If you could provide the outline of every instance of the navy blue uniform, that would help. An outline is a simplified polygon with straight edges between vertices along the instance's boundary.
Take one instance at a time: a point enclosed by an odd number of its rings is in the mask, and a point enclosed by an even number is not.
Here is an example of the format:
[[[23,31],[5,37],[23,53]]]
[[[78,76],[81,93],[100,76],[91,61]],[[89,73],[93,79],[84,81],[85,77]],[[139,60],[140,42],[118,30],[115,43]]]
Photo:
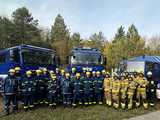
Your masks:
[[[9,76],[5,79],[4,79],[2,87],[3,95],[4,99],[3,97],[4,101],[4,110],[8,115],[9,113],[9,107],[12,101],[13,108],[13,111],[17,110],[17,98],[16,96],[18,88],[18,82],[16,78],[14,77],[16,76]]]
[[[94,85],[95,89],[94,87],[95,98],[97,103],[101,103],[103,100],[103,77],[99,76],[100,77],[96,77],[96,79],[94,81]]]
[[[48,82],[47,88],[48,90],[48,94],[49,106],[52,106],[50,107],[55,106],[57,105],[57,93],[58,87],[57,83],[58,83],[57,79],[54,79],[50,78]]]
[[[83,84],[84,88],[84,104],[87,105],[92,103],[92,101],[93,95],[92,97],[93,93],[92,94],[93,90],[93,85],[92,78],[90,77],[85,77],[84,80],[84,86]]]
[[[62,81],[62,86],[61,84],[62,88],[63,100],[63,104],[66,105],[71,105],[71,93],[72,95],[71,86],[71,82],[70,78],[64,78],[66,79]]]
[[[29,108],[33,109],[32,108],[34,107],[33,103],[34,101],[34,97],[33,96],[35,92],[36,88],[36,84],[35,80],[31,77],[27,77],[25,76],[22,80],[21,88],[22,90],[22,94],[24,97],[24,109],[27,110]]]
[[[82,102],[83,98],[82,100],[83,96],[83,82],[82,78],[74,78],[74,80],[72,80],[73,95],[73,104],[71,105],[75,106],[79,103],[81,105],[83,101]]]

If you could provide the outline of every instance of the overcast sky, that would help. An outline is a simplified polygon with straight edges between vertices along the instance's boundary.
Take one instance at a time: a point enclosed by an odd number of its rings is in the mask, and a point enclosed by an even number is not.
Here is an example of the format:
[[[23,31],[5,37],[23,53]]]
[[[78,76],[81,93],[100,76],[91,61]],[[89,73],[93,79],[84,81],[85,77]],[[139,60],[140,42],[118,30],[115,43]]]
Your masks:
[[[140,35],[149,37],[160,33],[160,0],[0,0],[0,15],[6,16],[10,17],[12,12],[16,9],[23,6],[27,7],[35,18],[39,20],[39,25],[44,27],[51,28],[51,26],[54,22],[55,17],[59,14],[63,16],[68,27],[71,32],[79,32],[83,38],[87,38],[92,34],[99,31],[102,31],[106,37],[106,38],[111,39],[114,35],[118,27],[122,24],[126,29],[131,23],[135,24],[139,31]]]

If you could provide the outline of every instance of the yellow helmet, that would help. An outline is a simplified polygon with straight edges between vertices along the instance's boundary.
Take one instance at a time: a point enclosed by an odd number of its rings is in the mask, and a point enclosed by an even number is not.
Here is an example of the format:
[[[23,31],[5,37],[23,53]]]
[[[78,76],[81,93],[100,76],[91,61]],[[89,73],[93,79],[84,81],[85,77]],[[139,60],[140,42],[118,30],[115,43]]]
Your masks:
[[[62,68],[61,73],[65,73],[65,69],[64,71]]]
[[[97,71],[96,74],[99,75],[100,73],[100,71]]]
[[[74,67],[73,66],[72,71],[76,71],[76,68]]]
[[[31,70],[27,71],[26,72],[27,75],[31,75],[33,73],[30,71]]]
[[[102,73],[106,73],[106,71],[104,70],[102,70]]]
[[[92,71],[92,74],[96,74],[96,71]]]
[[[79,77],[81,76],[80,73],[76,73],[76,76]]]
[[[48,73],[53,74],[54,74],[54,70],[53,72],[52,70]]]
[[[39,75],[42,71],[38,69],[39,70],[36,70],[37,75],[39,72]]]
[[[47,68],[43,68],[43,71],[46,72],[47,72]]]
[[[15,73],[15,70],[14,69],[10,69],[9,72],[10,73]]]
[[[68,77],[71,75],[68,73],[66,73],[65,76]]]
[[[108,71],[105,73],[109,75],[110,74]]]
[[[90,72],[88,71],[87,70],[86,75],[90,75]]]
[[[15,67],[15,71],[20,71],[22,69],[19,67]]]

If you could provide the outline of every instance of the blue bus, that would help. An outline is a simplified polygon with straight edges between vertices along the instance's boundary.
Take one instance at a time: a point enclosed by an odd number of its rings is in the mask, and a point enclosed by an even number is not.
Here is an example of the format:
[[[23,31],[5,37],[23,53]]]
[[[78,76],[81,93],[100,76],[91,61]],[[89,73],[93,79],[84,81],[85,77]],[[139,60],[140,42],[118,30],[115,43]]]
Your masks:
[[[56,55],[55,51],[50,49],[44,48],[28,45],[21,45],[17,46],[0,50],[0,78],[5,78],[7,76],[8,70],[17,66],[21,67],[23,73],[24,72],[27,70],[34,70],[45,67],[46,68],[50,70],[55,70],[55,69],[59,63],[57,59],[58,57]]]
[[[83,70],[88,71],[101,71],[105,69],[106,61],[106,57],[104,57],[99,49],[93,48],[75,48],[71,50],[70,55],[68,59],[69,65],[67,66],[67,70],[70,71],[74,67],[76,68],[78,72],[82,72]]]

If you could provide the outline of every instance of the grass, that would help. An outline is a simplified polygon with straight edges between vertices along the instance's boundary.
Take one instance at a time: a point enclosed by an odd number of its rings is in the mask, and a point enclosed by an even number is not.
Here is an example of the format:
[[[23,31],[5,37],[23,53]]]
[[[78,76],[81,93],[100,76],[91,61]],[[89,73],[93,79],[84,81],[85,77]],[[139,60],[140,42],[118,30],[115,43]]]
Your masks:
[[[1,116],[0,120],[120,120],[136,116],[149,113],[149,112],[158,110],[160,108],[160,104],[158,104],[153,108],[149,108],[148,110],[144,110],[143,106],[137,109],[129,110],[115,110],[114,108],[108,107],[104,105],[99,105],[86,107],[70,108],[63,108],[62,106],[58,107],[55,109],[54,110],[46,107],[38,108],[34,110],[26,112],[22,111],[16,114],[12,114],[8,116],[2,117]]]

